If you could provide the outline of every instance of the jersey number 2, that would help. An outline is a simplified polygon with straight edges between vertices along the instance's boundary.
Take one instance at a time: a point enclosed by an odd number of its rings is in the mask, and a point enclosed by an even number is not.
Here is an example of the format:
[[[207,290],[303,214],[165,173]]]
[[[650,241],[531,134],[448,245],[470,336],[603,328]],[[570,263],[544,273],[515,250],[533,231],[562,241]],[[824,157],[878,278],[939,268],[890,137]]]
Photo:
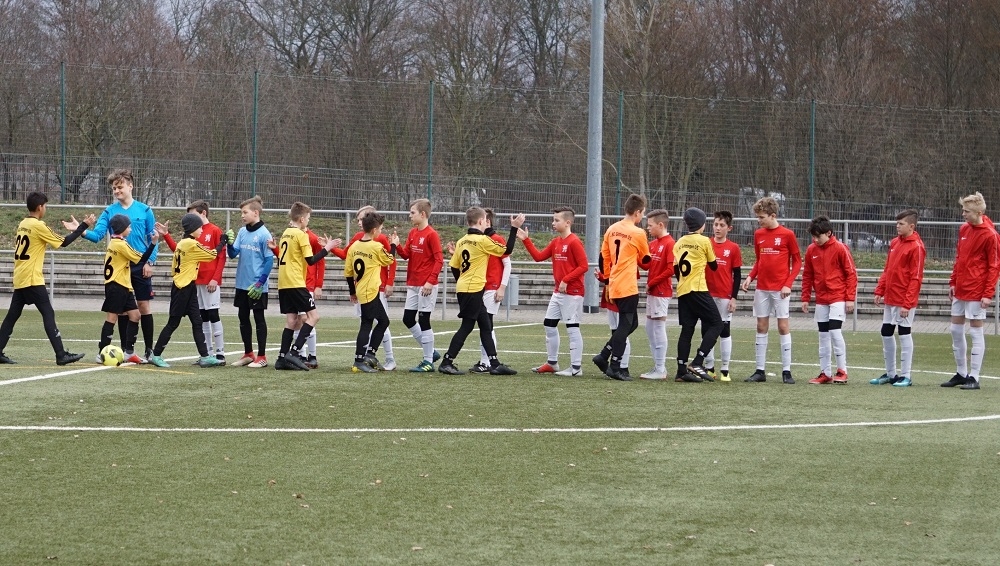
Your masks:
[[[30,259],[30,255],[27,252],[30,242],[29,237],[25,235],[20,235],[16,237],[15,244],[15,260],[26,260]]]

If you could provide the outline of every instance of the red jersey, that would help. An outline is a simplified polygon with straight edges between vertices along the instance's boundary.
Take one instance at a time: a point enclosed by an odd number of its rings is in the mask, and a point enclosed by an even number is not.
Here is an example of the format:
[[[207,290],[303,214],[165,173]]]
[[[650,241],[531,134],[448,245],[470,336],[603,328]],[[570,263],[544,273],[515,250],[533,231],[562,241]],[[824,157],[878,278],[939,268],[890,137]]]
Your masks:
[[[651,260],[648,266],[647,295],[655,297],[672,297],[672,283],[671,279],[674,273],[674,264],[673,249],[676,242],[671,235],[667,234],[650,242],[649,247]]]
[[[435,229],[429,225],[423,229],[412,228],[404,244],[397,248],[397,253],[401,259],[408,260],[406,284],[410,286],[423,286],[426,282],[436,286],[443,264],[443,253],[439,236]]]
[[[381,283],[379,289],[380,292],[384,292],[387,285],[393,285],[396,273],[396,261],[388,266],[382,266],[380,274],[380,279]],[[351,239],[347,246],[343,249],[335,248],[332,251],[333,255],[341,259],[346,259],[350,246],[355,242],[360,240],[364,237],[365,233],[359,230]],[[388,237],[384,234],[380,234],[373,241],[380,242],[387,253],[391,251],[391,245]]]
[[[507,255],[500,257],[490,255],[488,259],[486,278],[486,282],[484,290],[489,291],[493,291],[498,290],[502,282],[502,277],[504,269],[503,258],[509,258]],[[489,237],[502,246],[506,247],[506,240],[498,234],[494,233]]]
[[[325,257],[312,265],[307,267],[306,278],[306,288],[310,293],[323,286],[325,273]],[[313,255],[314,255],[324,248],[319,243],[318,237],[313,231],[306,229],[307,234]]]
[[[740,246],[731,240],[718,243],[714,238],[710,238],[716,256],[717,270],[706,269],[705,274],[709,292],[712,297],[728,299],[736,298],[739,281],[734,281],[734,272],[742,267],[742,258]],[[737,287],[733,288],[735,283]]]
[[[566,295],[584,296],[584,276],[588,268],[588,263],[585,250],[582,243],[576,235],[572,233],[566,237],[557,236],[540,252],[528,238],[523,241],[525,248],[536,262],[544,261],[551,258],[556,293],[561,283],[565,282],[567,286]]]
[[[801,255],[794,232],[780,225],[773,229],[761,228],[755,231],[754,238],[754,245],[756,261],[750,273],[751,280],[756,279],[757,283],[756,289],[764,291],[780,291],[784,286],[790,289],[802,266]]]
[[[816,296],[816,304],[827,305],[843,301],[850,302],[855,301],[857,286],[857,271],[852,257],[846,245],[832,237],[823,245],[812,243],[807,247],[802,284],[802,302],[809,303],[814,289]]]
[[[923,241],[918,234],[916,232],[905,238],[898,236],[891,241],[884,269],[878,280],[874,295],[882,297],[887,305],[912,309],[917,306],[922,282],[926,251]]]
[[[949,285],[955,289],[954,295],[956,299],[966,301],[978,301],[984,298],[992,298],[1000,273],[1000,251],[998,251],[998,236],[993,223],[987,216],[983,215],[981,224],[975,225],[965,223],[960,227],[955,261]]]
[[[196,285],[207,285],[210,281],[214,280],[217,284],[221,284],[223,271],[227,257],[225,253],[219,253],[216,259],[212,261],[202,262],[199,265],[197,277],[195,281]],[[222,230],[217,226],[211,223],[203,224],[201,234],[196,241],[207,249],[215,249],[221,240]]]

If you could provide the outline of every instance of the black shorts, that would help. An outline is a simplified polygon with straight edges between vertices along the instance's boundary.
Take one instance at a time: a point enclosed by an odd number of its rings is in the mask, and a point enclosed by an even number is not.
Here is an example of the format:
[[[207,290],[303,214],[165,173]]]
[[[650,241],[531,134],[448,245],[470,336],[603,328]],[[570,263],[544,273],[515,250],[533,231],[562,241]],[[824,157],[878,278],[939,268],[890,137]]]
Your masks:
[[[678,313],[679,322],[681,326],[695,326],[700,320],[704,328],[716,324],[721,324],[722,320],[717,307],[709,292],[705,291],[695,291],[677,297]]]
[[[105,284],[105,299],[101,309],[104,313],[121,314],[138,309],[134,292],[120,284],[112,281]]]
[[[34,305],[50,303],[49,296],[45,285],[36,285],[13,290],[13,295],[17,295],[23,304],[28,305]]]
[[[152,282],[152,278],[142,278],[142,267],[134,265],[131,268],[131,281],[133,288],[136,301],[148,301],[154,299],[154,294]]]
[[[386,312],[380,296],[376,296],[376,298],[369,302],[360,305],[361,315],[361,320],[369,320],[373,321],[382,318],[389,318]]]
[[[279,309],[282,314],[291,314],[304,313],[315,310],[315,300],[305,287],[301,288],[279,289]]]
[[[186,316],[191,312],[191,305],[194,304],[194,310],[198,310],[197,295],[196,284],[193,282],[182,288],[172,286],[169,310],[169,316],[173,317],[177,316],[181,317]]]
[[[478,319],[480,313],[485,307],[483,303],[484,290],[472,293],[457,292],[457,300],[459,307],[459,312],[458,317],[464,319]]]
[[[233,306],[241,309],[260,310],[264,310],[267,308],[268,300],[268,293],[264,292],[259,299],[251,299],[248,295],[248,291],[243,289],[236,289]]]
[[[614,304],[620,314],[636,313],[638,312],[639,294],[623,297],[621,297],[614,299]]]

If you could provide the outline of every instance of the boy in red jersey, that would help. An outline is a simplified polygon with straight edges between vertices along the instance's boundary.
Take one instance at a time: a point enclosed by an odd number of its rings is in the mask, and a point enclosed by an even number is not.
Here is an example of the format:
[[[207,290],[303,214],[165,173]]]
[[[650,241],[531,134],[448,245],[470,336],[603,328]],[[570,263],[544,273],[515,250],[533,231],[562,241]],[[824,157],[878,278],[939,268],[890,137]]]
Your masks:
[[[443,252],[439,236],[435,229],[429,225],[429,217],[431,213],[431,202],[426,199],[417,199],[410,204],[409,215],[412,226],[405,243],[397,249],[399,258],[408,261],[407,270],[407,291],[402,322],[422,347],[423,359],[411,372],[435,372],[433,364],[441,355],[434,349],[434,334],[431,326],[430,317],[437,300],[439,277],[443,264]]]
[[[832,224],[827,216],[818,216],[812,220],[809,230],[814,242],[807,247],[802,286],[802,311],[808,314],[813,289],[816,295],[815,319],[819,330],[819,342],[820,374],[808,382],[812,384],[846,384],[848,380],[845,343],[842,331],[842,326],[847,314],[853,312],[857,286],[857,271],[851,254],[847,247],[834,237]],[[831,376],[831,345],[836,361],[836,373]]]
[[[380,273],[381,280],[379,291],[379,298],[383,304],[383,308],[388,312],[388,298],[392,295],[397,263],[393,262],[387,266],[382,266]],[[346,247],[342,249],[334,248],[331,253],[341,259],[346,258],[352,244],[360,240],[366,235],[362,227],[362,221],[365,215],[377,212],[374,206],[366,205],[359,209],[355,217],[360,230],[354,234]],[[392,346],[392,338],[390,330],[386,328],[382,338],[381,345],[385,354],[385,364],[376,364],[380,370],[392,371],[397,367]],[[380,233],[375,238],[376,242],[382,244],[386,252],[390,251],[390,240],[385,234]],[[360,303],[354,302],[356,316],[362,317],[362,308]]]
[[[781,345],[782,381],[787,384],[795,384],[791,372],[791,349],[792,343],[789,320],[789,303],[792,285],[801,268],[801,255],[794,232],[780,225],[777,219],[779,205],[773,197],[763,197],[755,203],[753,209],[761,228],[754,233],[755,264],[741,286],[742,291],[748,291],[751,282],[757,279],[753,308],[757,323],[755,346],[756,370],[745,382],[766,382],[765,364],[768,341],[769,319],[772,315],[776,317]]]
[[[908,209],[896,216],[897,237],[891,240],[885,266],[874,292],[876,305],[884,305],[882,326],[881,331],[886,373],[870,381],[874,386],[890,383],[894,386],[906,387],[912,384],[910,373],[914,351],[911,331],[921,288],[926,251],[923,241],[915,230],[919,216],[916,210]],[[896,374],[896,344],[894,335],[897,325],[900,345],[900,372]]]
[[[984,324],[987,310],[991,305],[1000,272],[1000,251],[998,247],[998,236],[992,221],[985,214],[986,204],[982,194],[977,192],[960,199],[963,217],[967,222],[960,227],[955,261],[950,281],[949,297],[952,301],[951,318],[951,331],[956,368],[956,373],[948,382],[942,383],[942,387],[960,386],[961,390],[980,390],[979,378],[985,351]],[[967,344],[965,334],[965,322],[969,323],[972,339],[971,360],[966,361]]]
[[[517,236],[523,243],[528,252],[537,263],[551,258],[555,288],[550,299],[543,323],[546,335],[547,362],[531,370],[537,373],[554,373],[561,376],[582,376],[583,337],[580,328],[583,311],[584,289],[583,277],[587,270],[588,263],[585,250],[578,237],[572,233],[572,226],[575,216],[574,210],[568,206],[553,209],[552,229],[558,235],[540,252],[534,245],[525,229],[520,229]],[[558,362],[560,343],[558,324],[561,319],[565,323],[570,344],[570,367],[560,371]]]
[[[653,360],[653,370],[640,375],[640,379],[659,380],[666,379],[667,336],[666,323],[670,299],[673,293],[672,287],[674,238],[668,233],[667,226],[669,216],[667,210],[657,209],[647,213],[647,230],[653,239],[649,245],[651,259],[648,269],[645,327]]]
[[[221,282],[227,254],[218,254],[215,260],[199,263],[198,274],[195,282],[198,301],[202,319],[202,327],[208,351],[225,364],[225,347],[222,322],[219,313],[221,302]],[[206,200],[196,200],[188,205],[187,212],[197,214],[204,221],[198,241],[204,248],[215,249],[221,240],[223,232],[219,227],[211,222],[208,217],[209,205]],[[227,240],[234,241],[235,235]]]
[[[736,302],[740,288],[742,259],[740,246],[727,238],[733,226],[733,216],[731,212],[724,210],[714,213],[712,246],[716,257],[717,269],[705,271],[709,293],[713,298],[723,322],[723,327],[719,340],[721,367],[718,379],[723,382],[730,382],[729,369],[732,351],[731,320],[736,308]],[[715,374],[714,347],[705,358],[706,368],[710,374]]]
[[[607,291],[609,299],[615,302],[619,310],[619,324],[604,349],[592,358],[593,363],[610,378],[622,381],[631,381],[631,376],[621,372],[621,364],[628,337],[638,326],[637,312],[639,296],[636,276],[640,265],[647,265],[650,260],[648,241],[644,230],[638,226],[645,214],[646,200],[644,196],[633,194],[626,199],[624,206],[625,214],[622,220],[614,224],[605,232],[598,264],[608,279]]]

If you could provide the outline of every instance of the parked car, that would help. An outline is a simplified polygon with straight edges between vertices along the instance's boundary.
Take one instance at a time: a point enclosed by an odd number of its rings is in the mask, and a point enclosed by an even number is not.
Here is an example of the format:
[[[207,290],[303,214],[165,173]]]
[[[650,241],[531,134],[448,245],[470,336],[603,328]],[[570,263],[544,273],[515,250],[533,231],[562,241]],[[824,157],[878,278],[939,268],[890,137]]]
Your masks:
[[[848,248],[856,251],[877,252],[885,251],[887,248],[887,242],[879,236],[868,232],[851,230],[848,237],[842,239]]]

